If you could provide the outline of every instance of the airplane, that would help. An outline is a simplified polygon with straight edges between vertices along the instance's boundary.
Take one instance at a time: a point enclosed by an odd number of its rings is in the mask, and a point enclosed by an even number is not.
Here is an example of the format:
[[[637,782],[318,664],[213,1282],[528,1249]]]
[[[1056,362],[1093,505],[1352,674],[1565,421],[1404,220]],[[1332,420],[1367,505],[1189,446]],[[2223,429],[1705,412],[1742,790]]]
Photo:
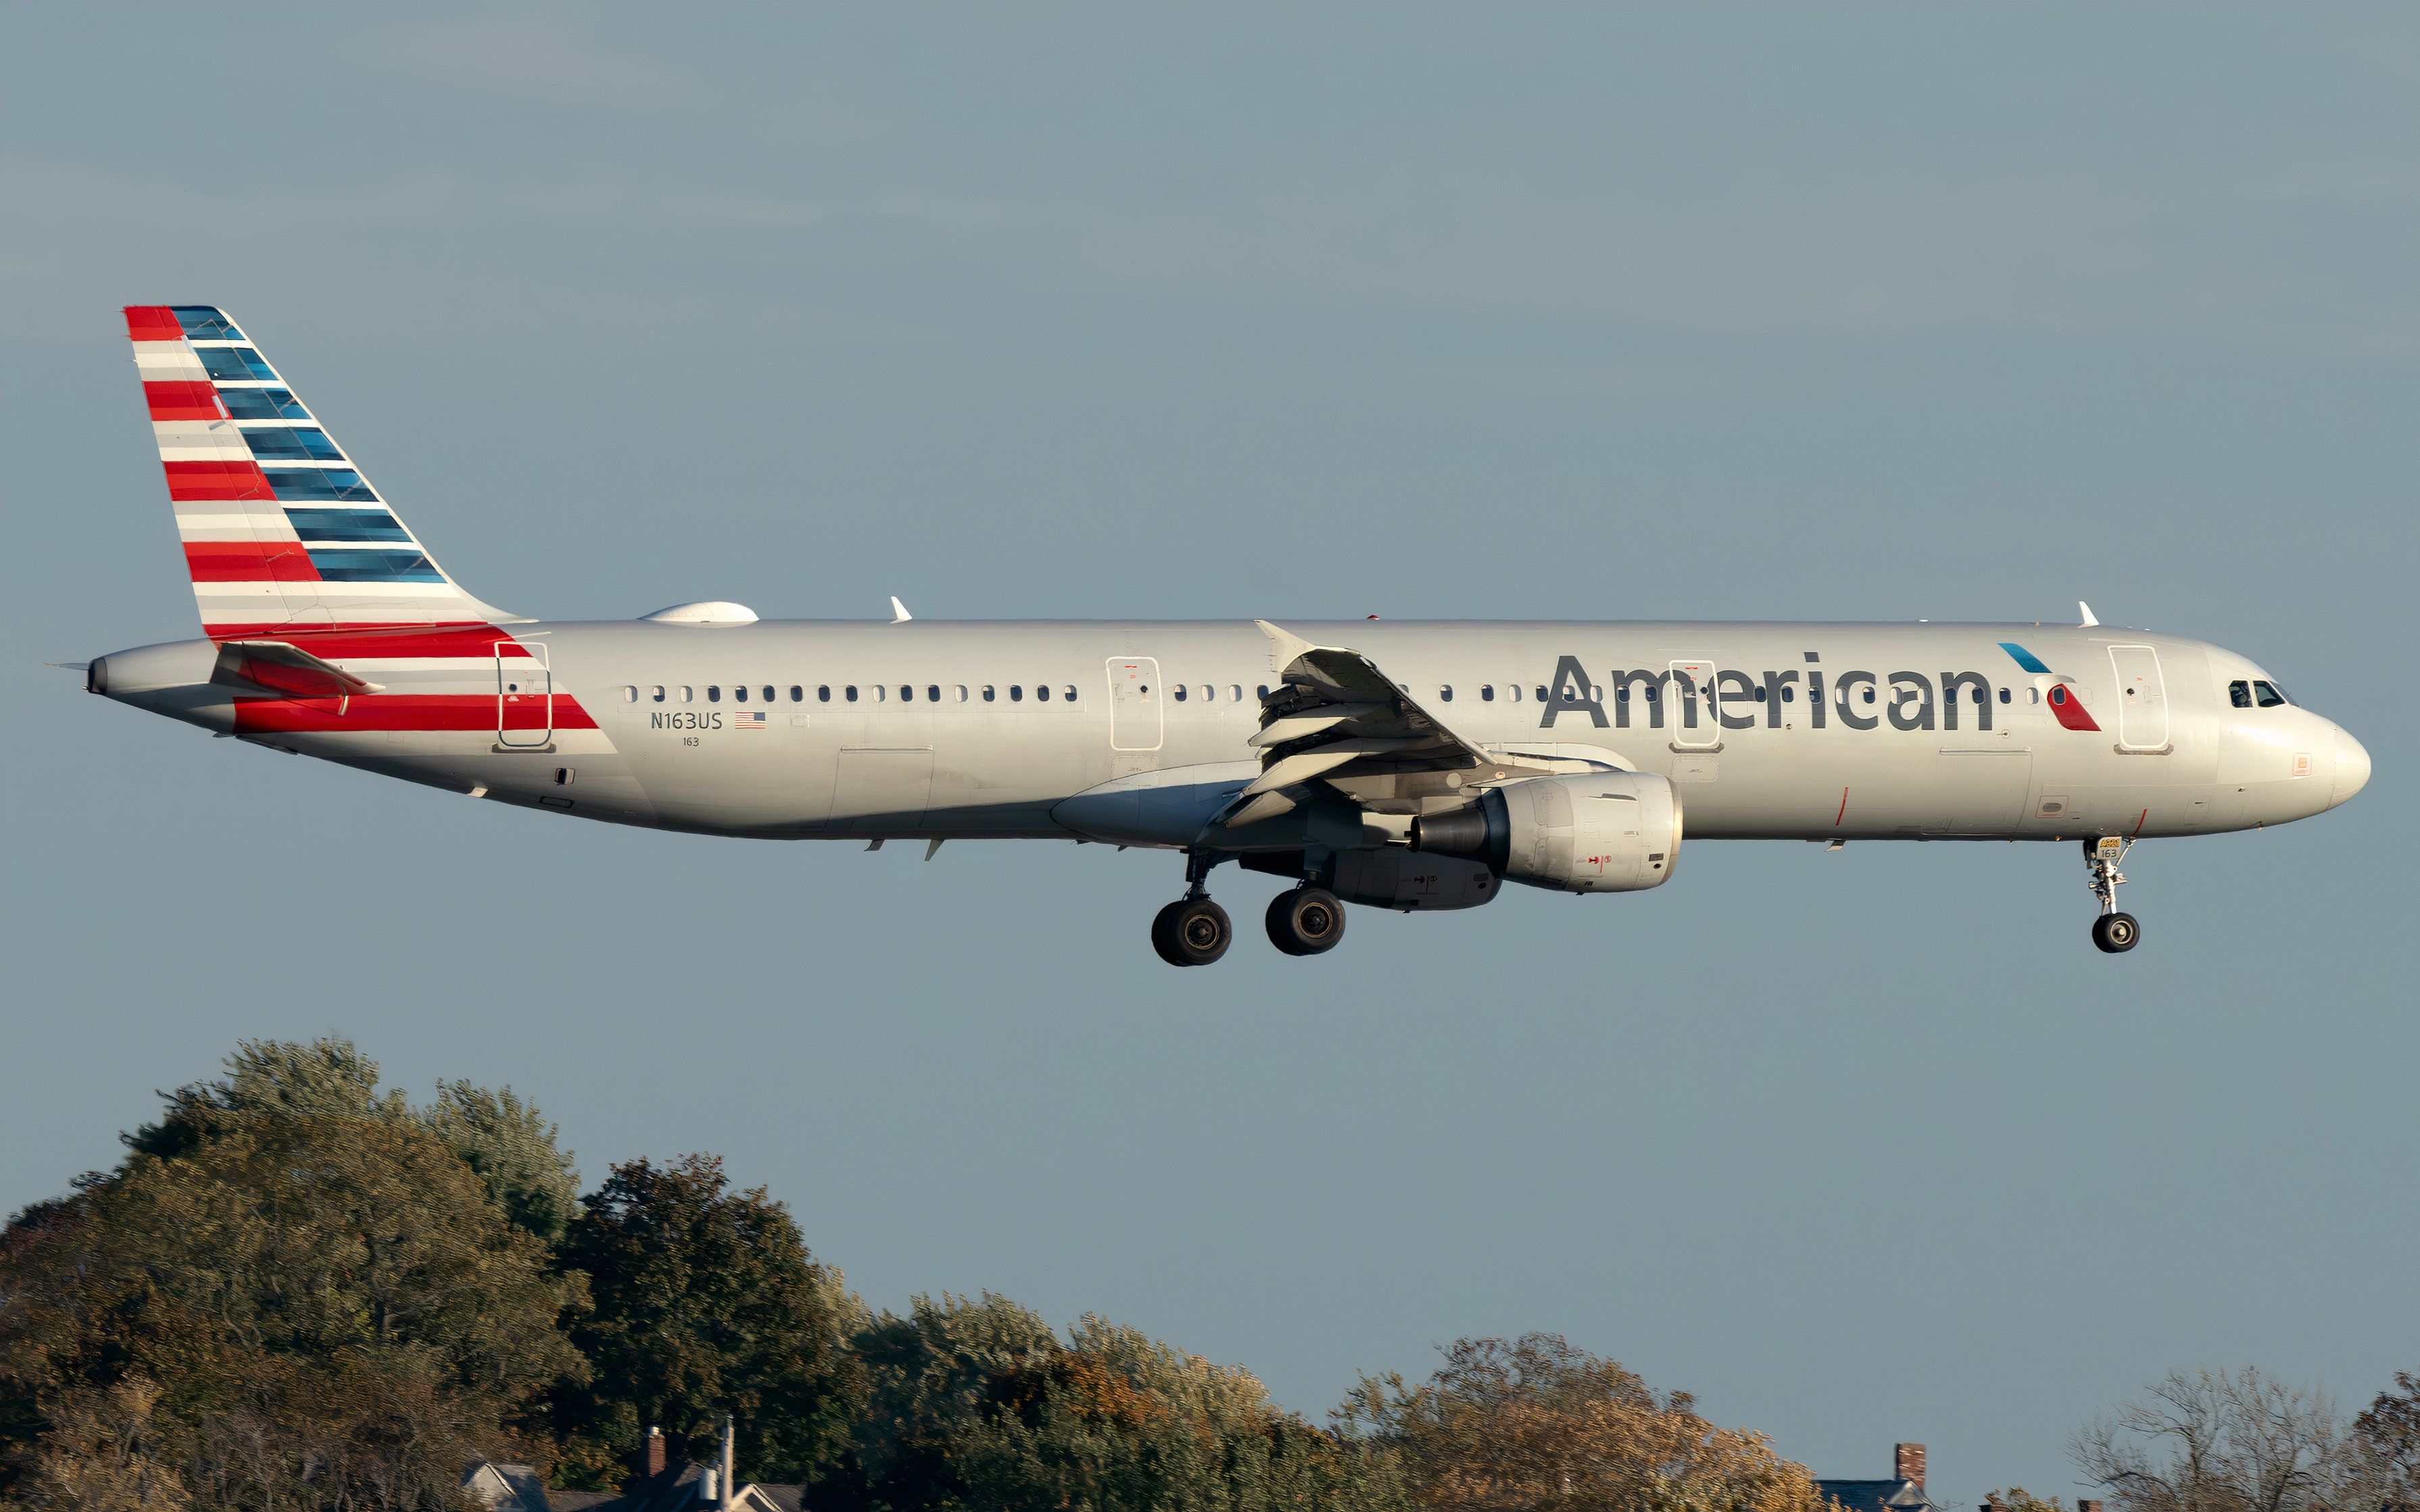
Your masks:
[[[2131,951],[2140,926],[2116,901],[2134,842],[2283,824],[2342,805],[2369,779],[2365,748],[2243,656],[2203,641],[2101,625],[2085,605],[2078,624],[921,621],[894,597],[888,622],[766,621],[730,601],[684,602],[628,622],[538,622],[489,607],[446,574],[241,329],[218,307],[161,305],[124,310],[205,637],[111,653],[84,665],[88,691],[225,736],[509,805],[633,825],[720,836],[890,841],[1040,838],[1168,850],[1185,858],[1185,889],[1150,924],[1156,952],[1180,967],[1218,962],[1235,932],[1207,887],[1219,862],[1295,880],[1265,916],[1270,941],[1287,955],[1319,955],[1342,938],[1346,903],[1419,913],[1481,905],[1509,883],[1583,895],[1654,888],[1673,877],[1683,840],[2067,841],[2082,846],[2101,951]]]

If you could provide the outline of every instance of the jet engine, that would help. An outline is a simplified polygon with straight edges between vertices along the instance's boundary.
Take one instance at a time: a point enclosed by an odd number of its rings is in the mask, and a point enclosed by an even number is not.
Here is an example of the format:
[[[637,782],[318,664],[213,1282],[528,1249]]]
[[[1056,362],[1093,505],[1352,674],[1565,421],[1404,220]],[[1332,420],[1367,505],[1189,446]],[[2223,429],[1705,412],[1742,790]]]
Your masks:
[[[1671,782],[1660,776],[1631,771],[1533,778],[1491,790],[1463,808],[1419,817],[1411,824],[1412,850],[1481,862],[1505,879],[1552,890],[1596,892],[1639,890],[1662,885],[1672,872],[1682,836],[1682,806]]]

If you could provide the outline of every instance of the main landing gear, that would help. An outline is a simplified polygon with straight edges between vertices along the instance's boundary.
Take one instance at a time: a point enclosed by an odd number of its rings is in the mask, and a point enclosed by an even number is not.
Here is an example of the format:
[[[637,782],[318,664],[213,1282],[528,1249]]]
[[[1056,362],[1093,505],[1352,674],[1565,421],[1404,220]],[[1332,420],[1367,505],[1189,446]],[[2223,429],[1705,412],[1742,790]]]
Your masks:
[[[2121,953],[2132,949],[2139,940],[2139,924],[2132,915],[2117,910],[2114,889],[2127,881],[2118,868],[2133,842],[2115,837],[2083,842],[2090,887],[2100,903],[2101,913],[2092,925],[2091,935],[2096,948],[2106,953]]]
[[[1221,958],[1233,941],[1233,928],[1228,913],[1206,895],[1206,877],[1218,860],[1214,854],[1187,852],[1187,891],[1184,897],[1160,910],[1150,930],[1154,948],[1163,960],[1176,966],[1207,965]]]
[[[1196,851],[1187,855],[1187,890],[1185,896],[1162,908],[1151,925],[1153,946],[1162,959],[1177,966],[1207,965],[1222,958],[1233,941],[1233,928],[1228,913],[1206,895],[1206,880],[1218,856]],[[1268,936],[1280,951],[1293,956],[1313,956],[1332,949],[1342,937],[1346,918],[1342,901],[1329,890],[1307,883],[1272,900],[1265,919]]]
[[[1273,944],[1282,952],[1295,956],[1315,955],[1332,949],[1342,938],[1346,922],[1342,903],[1331,891],[1307,884],[1273,898],[1266,914],[1266,930]]]

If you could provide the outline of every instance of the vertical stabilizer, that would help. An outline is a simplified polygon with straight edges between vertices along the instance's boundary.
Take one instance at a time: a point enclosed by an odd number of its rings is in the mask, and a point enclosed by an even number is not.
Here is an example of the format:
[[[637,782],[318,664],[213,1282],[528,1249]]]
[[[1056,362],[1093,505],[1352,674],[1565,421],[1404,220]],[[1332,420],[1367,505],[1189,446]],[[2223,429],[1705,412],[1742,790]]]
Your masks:
[[[444,573],[240,328],[219,309],[205,306],[132,306],[124,311],[205,632],[215,640],[340,629],[367,632],[489,625],[514,618],[471,596]]]

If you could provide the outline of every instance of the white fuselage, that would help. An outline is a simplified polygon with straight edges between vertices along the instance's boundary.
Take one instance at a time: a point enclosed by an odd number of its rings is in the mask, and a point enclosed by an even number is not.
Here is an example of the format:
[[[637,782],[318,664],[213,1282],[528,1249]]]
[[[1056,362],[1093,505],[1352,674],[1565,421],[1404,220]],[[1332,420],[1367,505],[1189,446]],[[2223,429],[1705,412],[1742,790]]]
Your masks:
[[[730,625],[602,623],[512,625],[512,636],[544,655],[487,665],[350,657],[344,665],[391,693],[495,698],[494,728],[348,727],[356,712],[410,701],[319,702],[312,718],[270,717],[269,703],[209,680],[216,648],[203,640],[114,654],[95,675],[97,691],[225,733],[398,777],[579,816],[682,830],[765,838],[1084,838],[1182,846],[1189,837],[1149,819],[1125,826],[1076,800],[1137,785],[1241,782],[1252,774],[1263,689],[1278,683],[1269,638],[1251,623],[768,623]],[[2271,679],[2242,657],[2199,641],[2098,625],[1385,622],[1288,623],[1289,631],[1365,654],[1436,719],[1488,750],[1606,763],[1670,779],[1692,839],[2135,838],[2244,828],[2310,816],[2350,797],[2368,777],[2367,754],[2333,722],[2290,703],[2247,703],[2230,687]]]

